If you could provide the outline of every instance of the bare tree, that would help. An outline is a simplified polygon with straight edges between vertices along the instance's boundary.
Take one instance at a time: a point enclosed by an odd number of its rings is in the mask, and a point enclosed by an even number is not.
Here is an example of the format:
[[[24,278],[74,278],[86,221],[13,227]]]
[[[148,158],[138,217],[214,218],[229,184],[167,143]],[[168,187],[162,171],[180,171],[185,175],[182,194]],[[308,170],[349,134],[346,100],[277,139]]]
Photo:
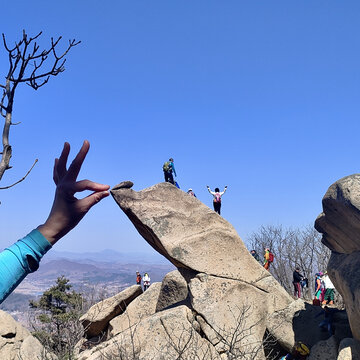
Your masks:
[[[327,264],[330,257],[330,250],[325,247],[321,242],[321,236],[312,226],[308,226],[302,229],[285,228],[280,225],[274,226],[262,226],[258,231],[253,233],[249,238],[247,242],[252,249],[254,249],[261,255],[268,246],[274,254],[275,258],[270,267],[270,272],[289,293],[293,294],[292,276],[294,269],[298,266],[305,277],[309,279],[309,286],[305,293],[306,299],[311,299],[313,295],[313,281],[315,273],[326,270]]]
[[[39,51],[40,47],[36,40],[41,36],[42,32],[33,37],[29,37],[24,29],[22,39],[11,46],[7,42],[4,34],[2,34],[4,47],[8,54],[9,64],[9,69],[5,79],[5,84],[0,84],[3,91],[0,101],[0,113],[5,119],[2,136],[2,142],[3,148],[1,153],[0,170],[0,182],[5,172],[5,171],[11,168],[10,161],[12,154],[12,148],[9,141],[10,126],[20,124],[12,122],[12,117],[15,93],[19,84],[25,83],[36,90],[46,84],[49,80],[51,76],[56,76],[65,70],[64,66],[66,61],[65,57],[72,47],[78,45],[81,41],[70,40],[66,49],[60,55],[56,49],[62,37],[61,36],[55,40],[51,37],[51,43],[50,48]],[[33,165],[23,178],[8,186],[0,188],[1,189],[6,189],[15,185],[24,180],[31,170],[37,161],[36,159]]]

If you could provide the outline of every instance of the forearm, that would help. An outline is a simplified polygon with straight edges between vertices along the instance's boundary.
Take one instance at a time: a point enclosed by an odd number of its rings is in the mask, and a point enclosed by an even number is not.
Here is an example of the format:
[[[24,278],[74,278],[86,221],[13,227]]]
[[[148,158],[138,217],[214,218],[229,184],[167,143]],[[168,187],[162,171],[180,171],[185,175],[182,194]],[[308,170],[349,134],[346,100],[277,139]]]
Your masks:
[[[33,230],[31,233],[0,253],[0,303],[7,297],[26,276],[27,274],[35,271],[38,269],[40,260],[45,253],[51,248],[51,245],[38,230]]]

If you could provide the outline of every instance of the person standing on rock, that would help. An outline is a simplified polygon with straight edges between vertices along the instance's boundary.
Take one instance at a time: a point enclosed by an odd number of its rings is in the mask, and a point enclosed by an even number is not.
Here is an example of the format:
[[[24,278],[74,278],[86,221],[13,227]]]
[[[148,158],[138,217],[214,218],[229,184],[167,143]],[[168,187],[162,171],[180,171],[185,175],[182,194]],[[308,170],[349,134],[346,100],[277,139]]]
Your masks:
[[[264,265],[263,265],[265,269],[269,271],[270,264],[272,263],[274,259],[274,255],[271,253],[270,248],[265,248],[264,261]]]
[[[341,310],[334,308],[330,308],[326,305],[323,310],[317,315],[314,317],[317,317],[324,313],[324,320],[320,322],[319,327],[324,330],[328,331],[329,336],[332,336],[334,333],[334,325],[333,327],[334,318],[335,314],[346,310]]]
[[[165,182],[169,182],[175,185],[173,174],[174,172],[175,177],[177,176],[174,164],[174,162],[173,158],[170,158],[169,161],[165,162],[163,166],[163,170],[164,174]]]
[[[301,280],[305,277],[301,274],[300,273],[300,268],[298,267],[296,267],[293,273],[293,279],[294,293],[294,297],[301,298],[301,286],[300,284]]]
[[[150,275],[149,277],[148,273],[145,273],[143,278],[144,290],[145,292],[150,286]]]
[[[328,302],[329,300],[329,305],[333,305],[334,303],[334,290],[335,288],[326,271],[323,278],[325,288],[325,292],[324,299],[322,303],[324,305],[326,305]]]
[[[141,285],[141,281],[142,279],[141,275],[138,270],[136,273],[136,283],[137,285]]]
[[[253,256],[255,260],[259,262],[261,264],[260,258],[257,252],[255,251],[257,250],[251,250],[250,252],[252,256]]]
[[[323,280],[322,278],[324,274],[321,272],[319,272],[315,274],[315,299],[319,300],[320,302],[320,304],[323,300],[324,285]]]
[[[218,213],[220,216],[221,206],[221,202],[222,194],[223,196],[227,189],[227,186],[225,186],[224,191],[220,192],[219,188],[215,188],[215,190],[216,191],[212,192],[209,186],[207,186],[207,188],[210,194],[213,195],[213,203],[214,211]]]
[[[195,193],[193,192],[192,188],[189,188],[187,192],[187,194],[189,194],[191,196],[196,197]]]

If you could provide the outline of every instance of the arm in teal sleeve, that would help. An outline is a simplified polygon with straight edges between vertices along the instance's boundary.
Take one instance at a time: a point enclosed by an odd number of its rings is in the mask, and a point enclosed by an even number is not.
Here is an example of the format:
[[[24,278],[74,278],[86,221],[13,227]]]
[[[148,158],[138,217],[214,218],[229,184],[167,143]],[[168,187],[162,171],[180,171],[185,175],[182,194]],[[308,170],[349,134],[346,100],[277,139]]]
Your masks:
[[[176,177],[177,175],[175,169],[174,163],[172,161],[170,164],[172,168],[175,175]]]
[[[42,257],[52,246],[42,234],[38,230],[34,230],[28,234],[28,235],[0,253],[0,303],[7,297],[26,276],[29,273],[36,271],[39,267],[39,263]]]

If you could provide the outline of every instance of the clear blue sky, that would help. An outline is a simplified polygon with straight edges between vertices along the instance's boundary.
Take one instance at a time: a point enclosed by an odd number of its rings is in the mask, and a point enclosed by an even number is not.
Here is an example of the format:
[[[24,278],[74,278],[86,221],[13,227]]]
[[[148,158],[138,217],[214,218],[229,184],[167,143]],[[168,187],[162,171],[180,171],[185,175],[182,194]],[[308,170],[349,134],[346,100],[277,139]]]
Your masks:
[[[20,38],[23,27],[32,35],[43,29],[42,43],[47,44],[51,36],[63,35],[64,39],[75,38],[83,42],[69,54],[65,72],[37,91],[25,86],[19,88],[15,98],[14,120],[23,122],[11,130],[10,139],[13,146],[12,170],[6,172],[0,185],[4,186],[22,177],[37,157],[39,162],[26,181],[7,191],[0,191],[0,248],[4,247],[21,237],[45,220],[50,209],[54,191],[52,176],[53,159],[59,154],[65,140],[71,142],[73,155],[85,138],[91,142],[91,149],[80,176],[113,186],[124,180],[133,180],[135,191],[163,181],[162,165],[170,156],[174,158],[180,186],[185,190],[192,187],[200,200],[211,207],[211,198],[205,187],[230,187],[223,199],[223,216],[232,223],[244,240],[261,225],[276,224],[299,227],[312,223],[321,210],[321,199],[330,184],[342,177],[357,172],[359,167],[360,63],[360,3],[356,1],[213,1],[97,1],[13,1],[3,6],[1,28],[10,42]],[[107,248],[123,251],[153,252],[152,248],[141,238],[110,196],[93,209],[79,226],[56,245],[56,250],[95,251]],[[0,74],[3,81],[8,69],[6,53],[0,50]]]

